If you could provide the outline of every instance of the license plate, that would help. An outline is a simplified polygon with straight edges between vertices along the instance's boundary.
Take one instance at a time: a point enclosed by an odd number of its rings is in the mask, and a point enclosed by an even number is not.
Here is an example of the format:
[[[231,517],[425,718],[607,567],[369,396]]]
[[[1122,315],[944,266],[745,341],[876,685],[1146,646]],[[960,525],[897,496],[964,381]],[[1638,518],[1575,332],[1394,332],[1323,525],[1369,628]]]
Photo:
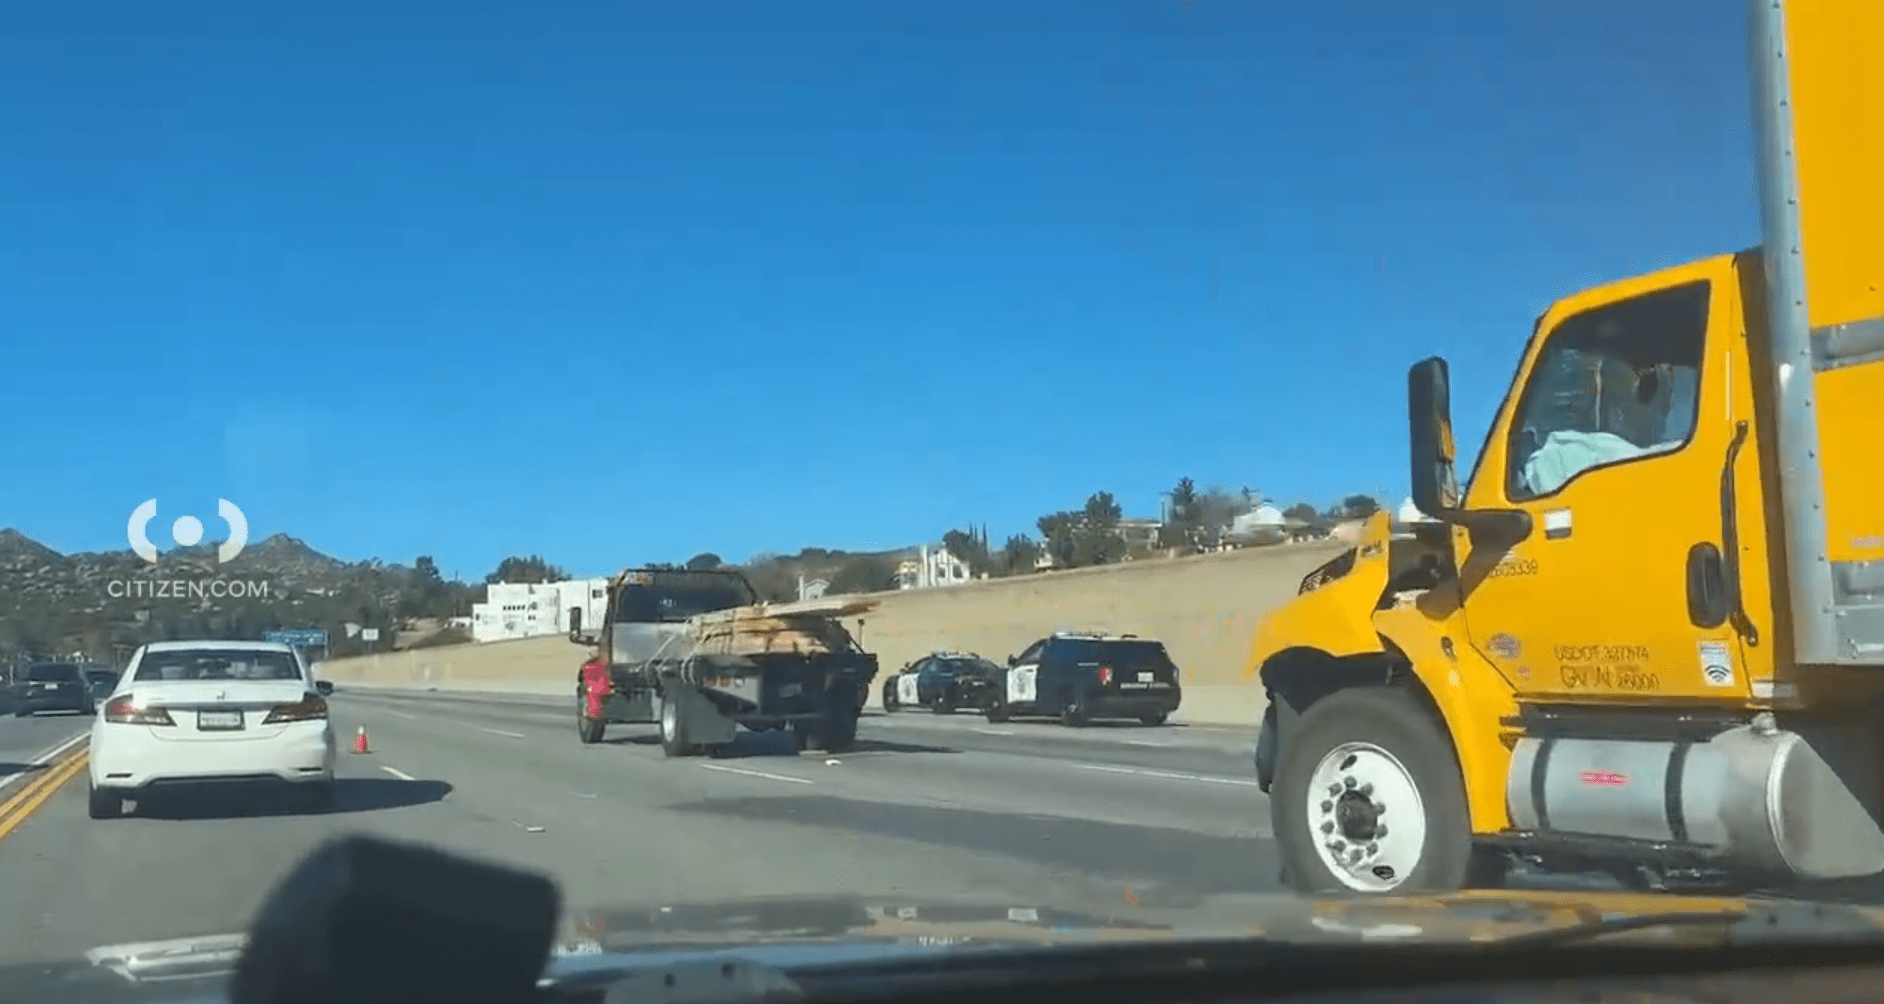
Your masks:
[[[1154,673],[1150,672],[1141,672],[1137,674],[1137,680],[1142,683],[1151,683],[1154,678]]]
[[[244,725],[242,712],[238,710],[202,710],[198,712],[197,727],[199,731],[217,731],[240,730]]]

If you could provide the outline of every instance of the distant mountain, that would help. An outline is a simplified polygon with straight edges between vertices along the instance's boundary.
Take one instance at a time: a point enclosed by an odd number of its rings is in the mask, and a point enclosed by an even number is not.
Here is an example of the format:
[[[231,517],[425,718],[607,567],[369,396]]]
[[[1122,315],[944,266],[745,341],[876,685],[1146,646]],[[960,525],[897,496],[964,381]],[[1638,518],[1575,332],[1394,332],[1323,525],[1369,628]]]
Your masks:
[[[328,631],[337,656],[365,648],[354,636],[362,626],[381,629],[380,649],[394,639],[402,623],[469,612],[470,604],[482,598],[482,586],[450,583],[422,575],[412,567],[375,561],[345,562],[321,553],[296,538],[281,533],[250,544],[225,566],[216,561],[216,544],[200,544],[163,553],[153,566],[128,549],[63,555],[13,528],[0,529],[0,663],[23,654],[84,653],[103,660],[141,642],[172,637],[258,638],[276,628],[322,628]]]

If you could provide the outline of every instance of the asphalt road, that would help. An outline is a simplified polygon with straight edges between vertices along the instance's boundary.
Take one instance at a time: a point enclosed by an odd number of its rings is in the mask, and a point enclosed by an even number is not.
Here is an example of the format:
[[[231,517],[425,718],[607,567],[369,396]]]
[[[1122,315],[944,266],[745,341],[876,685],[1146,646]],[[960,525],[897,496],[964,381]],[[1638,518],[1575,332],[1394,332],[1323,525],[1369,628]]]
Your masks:
[[[10,711],[0,717],[0,787],[0,802],[6,798],[13,785],[19,783],[21,775],[32,772],[34,763],[42,761],[52,752],[89,730],[90,717],[58,712],[51,712],[28,718],[15,717]]]
[[[718,901],[768,895],[850,893],[931,898],[978,896],[1023,897],[1042,906],[1097,907],[1227,892],[1274,890],[1277,871],[1264,799],[1251,777],[1248,732],[1167,726],[1067,730],[1051,722],[990,725],[976,716],[869,715],[858,751],[840,756],[794,752],[776,738],[744,734],[731,754],[707,760],[666,760],[650,726],[613,726],[604,744],[581,746],[565,705],[341,691],[332,698],[336,725],[346,739],[365,726],[373,751],[342,757],[338,805],[329,813],[309,814],[261,797],[188,798],[121,820],[89,820],[82,772],[0,839],[0,962],[70,958],[98,945],[242,930],[276,879],[325,837],[364,830],[547,871],[560,881],[567,907]],[[0,760],[22,765],[89,726],[89,718],[0,719]],[[26,784],[18,778],[0,790],[0,804]]]

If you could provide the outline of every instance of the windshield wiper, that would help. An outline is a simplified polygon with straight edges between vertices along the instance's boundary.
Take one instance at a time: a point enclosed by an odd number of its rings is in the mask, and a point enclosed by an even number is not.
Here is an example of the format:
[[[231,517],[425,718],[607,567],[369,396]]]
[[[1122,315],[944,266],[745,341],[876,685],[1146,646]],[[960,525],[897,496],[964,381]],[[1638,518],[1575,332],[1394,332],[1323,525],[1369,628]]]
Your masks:
[[[1734,946],[1806,942],[1884,942],[1884,926],[1858,911],[1841,905],[1803,902],[1761,902],[1744,909],[1666,911],[1607,914],[1582,922],[1504,937],[1489,943],[1500,949],[1555,945],[1625,933],[1660,928],[1717,927],[1725,944]]]

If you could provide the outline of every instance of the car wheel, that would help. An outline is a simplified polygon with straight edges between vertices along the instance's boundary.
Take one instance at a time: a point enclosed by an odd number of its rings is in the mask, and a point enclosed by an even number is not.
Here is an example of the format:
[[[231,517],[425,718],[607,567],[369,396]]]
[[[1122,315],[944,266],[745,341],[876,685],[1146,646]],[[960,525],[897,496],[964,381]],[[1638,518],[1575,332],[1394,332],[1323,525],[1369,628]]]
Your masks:
[[[1295,890],[1304,894],[1361,896],[1422,891],[1451,891],[1467,886],[1477,870],[1464,786],[1450,740],[1428,710],[1410,693],[1394,687],[1369,686],[1336,691],[1307,708],[1281,750],[1271,794],[1271,811],[1283,873]]]
[[[1073,728],[1082,728],[1090,722],[1090,716],[1083,695],[1076,695],[1069,700],[1061,715],[1061,723],[1064,727]]]
[[[984,709],[984,716],[990,724],[1001,724],[1007,722],[1012,718],[1005,696],[997,693],[989,701]]]
[[[93,785],[88,787],[88,813],[91,819],[108,819],[117,818],[123,814],[123,798],[117,791],[110,789],[102,789]]]
[[[1140,720],[1142,724],[1148,727],[1157,727],[1162,725],[1167,721],[1168,715],[1164,712],[1153,712],[1140,716]]]

